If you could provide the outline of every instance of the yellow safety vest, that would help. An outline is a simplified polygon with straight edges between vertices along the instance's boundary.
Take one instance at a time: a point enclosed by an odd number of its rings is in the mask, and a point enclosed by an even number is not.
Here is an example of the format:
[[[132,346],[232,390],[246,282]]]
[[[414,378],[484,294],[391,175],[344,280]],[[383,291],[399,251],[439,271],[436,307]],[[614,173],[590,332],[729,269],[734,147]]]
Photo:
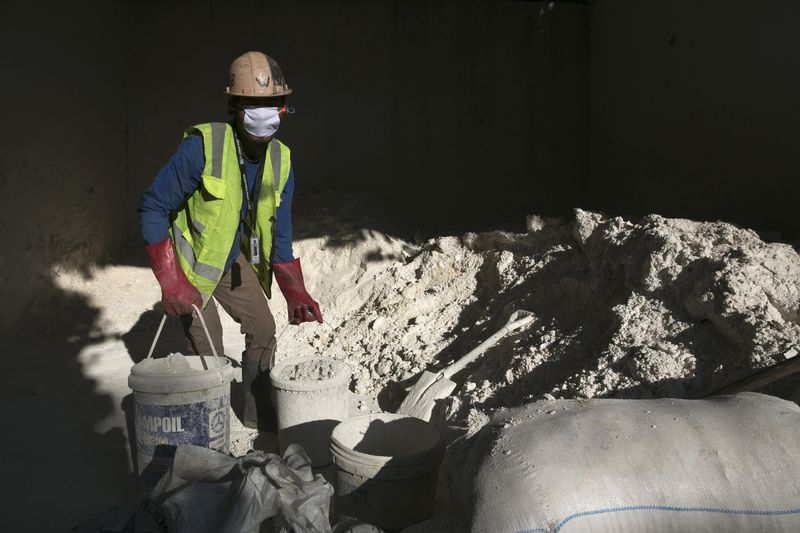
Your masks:
[[[226,123],[205,123],[188,128],[183,135],[198,134],[203,138],[205,162],[201,184],[174,216],[170,230],[180,264],[188,279],[202,294],[204,308],[220,280],[240,222],[243,197],[242,179],[231,125]],[[290,149],[274,138],[268,145],[256,211],[257,215],[255,233],[261,244],[261,262],[252,266],[267,297],[271,297],[271,282],[272,276],[271,255],[277,208],[280,204],[280,196],[288,179],[290,168]],[[242,252],[249,258],[249,237],[253,231],[249,218],[245,219],[245,234],[242,240]]]

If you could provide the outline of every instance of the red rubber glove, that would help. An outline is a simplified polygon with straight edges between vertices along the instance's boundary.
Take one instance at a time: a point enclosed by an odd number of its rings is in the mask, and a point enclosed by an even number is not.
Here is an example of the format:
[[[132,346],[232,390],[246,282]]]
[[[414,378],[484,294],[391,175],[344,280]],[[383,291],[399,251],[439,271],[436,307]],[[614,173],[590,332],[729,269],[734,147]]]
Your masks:
[[[289,323],[296,325],[303,322],[316,320],[320,323],[324,323],[318,303],[309,295],[304,286],[303,277],[299,258],[289,262],[279,263],[273,263],[273,270],[276,281],[287,302]]]
[[[196,305],[202,310],[202,298],[198,290],[189,282],[180,266],[176,256],[172,240],[168,237],[157,243],[149,245],[145,248],[151,263],[151,267],[161,287],[162,293],[162,304],[166,314],[171,315],[189,314],[193,311],[192,304]]]

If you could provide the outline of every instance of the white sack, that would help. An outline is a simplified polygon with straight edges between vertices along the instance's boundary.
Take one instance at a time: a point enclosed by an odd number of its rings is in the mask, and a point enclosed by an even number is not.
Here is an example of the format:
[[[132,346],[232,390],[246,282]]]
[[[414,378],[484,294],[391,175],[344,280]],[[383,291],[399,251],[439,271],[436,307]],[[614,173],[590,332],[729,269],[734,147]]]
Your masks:
[[[794,403],[761,394],[746,393],[700,400],[564,400],[539,402],[500,412],[460,449],[465,462],[450,472],[466,491],[465,497],[470,508],[472,532],[654,532],[769,532],[800,531],[800,408]]]

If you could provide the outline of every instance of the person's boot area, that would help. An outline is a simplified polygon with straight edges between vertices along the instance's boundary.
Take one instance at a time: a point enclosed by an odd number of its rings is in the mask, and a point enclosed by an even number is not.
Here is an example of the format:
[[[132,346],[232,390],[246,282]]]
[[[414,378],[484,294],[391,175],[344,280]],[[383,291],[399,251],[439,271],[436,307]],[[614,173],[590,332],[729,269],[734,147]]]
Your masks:
[[[274,339],[266,349],[260,348],[245,350],[242,363],[242,386],[244,402],[243,401],[242,422],[245,427],[273,433],[277,431],[277,423],[274,405],[272,401],[272,393],[269,372],[274,362],[275,342]]]

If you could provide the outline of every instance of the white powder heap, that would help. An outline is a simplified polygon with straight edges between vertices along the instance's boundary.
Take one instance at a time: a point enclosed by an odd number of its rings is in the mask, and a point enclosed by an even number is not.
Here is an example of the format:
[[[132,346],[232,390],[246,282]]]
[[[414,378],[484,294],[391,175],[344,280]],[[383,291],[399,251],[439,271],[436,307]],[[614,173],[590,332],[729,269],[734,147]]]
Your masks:
[[[179,353],[169,353],[166,357],[154,358],[146,358],[136,365],[136,371],[140,373],[153,373],[157,374],[170,373],[179,373],[192,371],[192,368],[184,355]]]
[[[280,377],[285,380],[306,382],[309,381],[317,381],[329,379],[335,376],[343,365],[341,363],[328,359],[319,358],[287,366],[281,370]]]
[[[375,227],[367,220],[352,220],[365,210],[362,203],[332,202],[326,195],[313,210],[314,216],[297,216],[297,235],[325,235],[295,241],[294,254],[302,259],[306,286],[321,306],[325,322],[286,327],[286,304],[276,287],[270,305],[279,331],[277,358],[321,356],[347,361],[354,372],[353,386],[370,410],[374,396],[383,410],[394,411],[422,371],[439,369],[461,357],[502,327],[514,309],[527,309],[536,315],[532,325],[506,336],[454,379],[458,385],[447,407],[466,425],[478,427],[490,409],[538,399],[597,397],[693,397],[776,362],[787,347],[800,344],[800,257],[791,245],[763,243],[754,232],[723,223],[705,223],[651,216],[635,222],[578,210],[573,220],[565,222],[531,216],[527,234],[483,233],[438,238],[414,243],[362,228]],[[161,314],[145,313],[162,295],[149,267],[113,266],[95,270],[89,279],[79,272],[59,274],[55,279],[66,293],[78,293],[100,311],[98,334],[120,333],[130,345],[116,348],[127,373],[131,354],[143,354],[150,346]],[[239,327],[222,312],[226,353],[237,360],[245,345]],[[248,450],[257,432],[245,429],[232,414],[232,448],[239,456]],[[115,358],[103,355],[86,363],[89,375],[114,371]],[[171,319],[174,346],[184,344],[181,328]]]
[[[704,223],[651,215],[637,222],[576,210],[575,220],[566,222],[530,217],[528,234],[486,233],[432,239],[418,246],[374,232],[332,247],[327,239],[309,239],[298,245],[304,264],[315,265],[311,291],[320,300],[328,327],[300,328],[282,339],[280,351],[287,356],[319,354],[348,361],[354,370],[356,393],[377,396],[383,410],[394,410],[420,371],[441,368],[459,358],[502,327],[514,309],[530,310],[537,317],[531,326],[504,338],[454,380],[463,384],[453,395],[478,408],[511,406],[534,399],[608,397],[692,397],[775,362],[789,346],[800,344],[800,257],[790,245],[763,243],[754,232],[723,223]]]

